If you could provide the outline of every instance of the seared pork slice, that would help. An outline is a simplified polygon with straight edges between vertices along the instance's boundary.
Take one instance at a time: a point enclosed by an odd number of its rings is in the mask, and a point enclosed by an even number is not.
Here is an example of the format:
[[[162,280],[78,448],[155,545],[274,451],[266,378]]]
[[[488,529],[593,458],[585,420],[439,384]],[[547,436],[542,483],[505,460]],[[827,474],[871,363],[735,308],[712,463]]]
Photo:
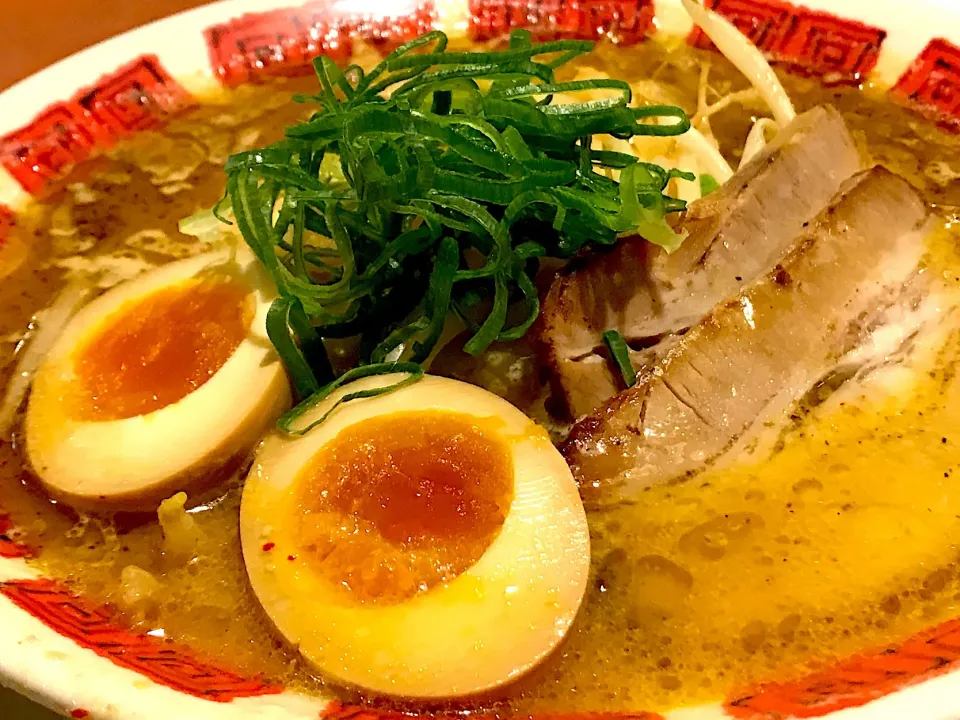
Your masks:
[[[632,388],[617,395],[607,405],[577,423],[562,448],[587,500],[602,503],[632,497],[649,485],[677,480],[704,467],[748,434],[782,418],[791,405],[856,346],[857,339],[873,332],[870,318],[912,281],[923,253],[928,212],[919,195],[902,179],[879,167],[856,176],[798,238],[779,263],[732,298],[723,301],[692,327],[675,347]]]
[[[738,291],[740,287],[774,264],[801,230],[834,196],[844,181],[862,168],[861,159],[844,121],[835,109],[819,107],[799,116],[757,157],[714,193],[690,205],[682,226],[690,235],[672,256],[640,238],[630,238],[554,280],[543,306],[542,337],[546,363],[552,370],[557,392],[564,399],[571,417],[577,418],[599,406],[619,390],[618,376],[605,359],[599,337],[607,329],[618,329],[634,348],[649,347],[667,335],[689,327],[718,302]]]
[[[780,450],[796,434],[809,433],[817,427],[815,418],[818,414],[836,412],[845,405],[850,407],[883,401],[885,408],[898,407],[889,404],[892,399],[906,401],[914,395],[919,377],[944,361],[937,359],[949,344],[947,338],[956,331],[960,308],[955,299],[937,290],[928,266],[927,271],[913,275],[902,288],[894,288],[888,299],[890,304],[878,303],[874,312],[862,316],[860,323],[852,325],[848,337],[849,350],[806,390],[777,421],[765,423],[762,430],[754,427],[716,460],[715,467],[750,459],[761,460]]]

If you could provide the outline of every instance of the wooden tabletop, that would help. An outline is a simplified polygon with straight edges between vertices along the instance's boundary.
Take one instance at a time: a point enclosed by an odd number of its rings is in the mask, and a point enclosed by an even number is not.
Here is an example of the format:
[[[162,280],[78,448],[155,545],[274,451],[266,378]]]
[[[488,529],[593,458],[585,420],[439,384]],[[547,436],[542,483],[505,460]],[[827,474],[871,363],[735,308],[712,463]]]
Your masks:
[[[204,4],[207,0],[0,0],[1,23],[4,28],[4,40],[0,45],[0,90],[58,60],[86,47],[135,27],[183,10]]]

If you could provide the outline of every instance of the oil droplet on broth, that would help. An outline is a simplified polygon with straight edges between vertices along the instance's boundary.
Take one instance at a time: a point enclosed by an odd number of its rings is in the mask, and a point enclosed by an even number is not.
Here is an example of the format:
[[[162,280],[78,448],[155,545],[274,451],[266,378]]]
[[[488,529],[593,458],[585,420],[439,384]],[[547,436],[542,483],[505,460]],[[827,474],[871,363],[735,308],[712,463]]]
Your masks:
[[[749,540],[752,530],[761,530],[765,524],[763,518],[755,513],[745,512],[733,512],[717,517],[699,525],[682,536],[679,543],[680,551],[708,560],[718,560],[724,557],[728,551],[734,552],[742,549]]]

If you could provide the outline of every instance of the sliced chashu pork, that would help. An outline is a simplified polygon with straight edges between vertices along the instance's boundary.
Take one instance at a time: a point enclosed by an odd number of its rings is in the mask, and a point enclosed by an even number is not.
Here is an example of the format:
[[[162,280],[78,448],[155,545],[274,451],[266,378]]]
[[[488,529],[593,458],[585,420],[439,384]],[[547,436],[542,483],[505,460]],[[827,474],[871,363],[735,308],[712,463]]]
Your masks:
[[[570,416],[576,418],[596,408],[620,390],[619,381],[604,354],[600,338],[605,329],[618,329],[633,347],[646,347],[693,324],[709,309],[774,264],[804,225],[828,203],[844,181],[862,168],[862,161],[850,134],[837,110],[818,107],[798,117],[756,158],[746,165],[717,191],[691,205],[682,224],[689,236],[672,256],[640,238],[631,238],[554,280],[543,306],[542,340],[548,366],[552,369],[557,392],[565,400]]]
[[[779,263],[736,295],[715,307],[687,332],[674,348],[634,386],[576,424],[562,448],[587,500],[604,503],[634,496],[646,486],[679,479],[705,466],[750,433],[783,418],[787,409],[856,346],[857,338],[873,331],[871,318],[901,292],[918,273],[928,215],[924,202],[904,180],[879,167],[856,176],[799,237]]]

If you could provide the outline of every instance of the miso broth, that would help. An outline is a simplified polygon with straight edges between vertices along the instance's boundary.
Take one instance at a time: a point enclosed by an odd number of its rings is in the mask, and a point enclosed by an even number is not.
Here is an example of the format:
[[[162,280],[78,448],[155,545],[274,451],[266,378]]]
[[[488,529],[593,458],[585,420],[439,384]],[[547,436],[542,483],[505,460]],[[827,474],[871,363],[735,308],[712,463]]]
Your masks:
[[[749,682],[796,675],[854,652],[894,641],[956,615],[960,597],[960,562],[955,538],[960,530],[960,489],[955,485],[960,458],[960,393],[952,375],[960,350],[959,318],[947,317],[941,347],[918,369],[912,396],[859,400],[805,417],[769,458],[753,456],[703,473],[688,482],[649,489],[636,503],[589,513],[593,557],[590,589],[569,636],[558,652],[524,680],[478,702],[498,710],[655,710],[713,700]],[[292,92],[314,87],[312,79],[239,88],[208,99],[159,131],[141,134],[82,166],[22,215],[16,233],[31,248],[28,260],[0,285],[0,383],[9,380],[16,348],[36,312],[46,306],[73,273],[95,271],[103,288],[160,263],[204,251],[200,243],[178,232],[177,221],[213,204],[223,194],[223,164],[229,154],[278,138],[283,127],[311,111],[288,101]],[[200,535],[198,556],[187,560],[169,551],[155,516],[86,517],[51,502],[35,489],[24,465],[20,438],[0,445],[0,498],[17,527],[9,534],[40,551],[35,565],[81,592],[113,606],[132,627],[163,636],[294,688],[337,695],[345,692],[319,678],[275,633],[248,586],[237,535],[241,474],[216,492],[189,500]],[[838,107],[867,153],[921,189],[939,217],[926,265],[947,295],[960,299],[960,182],[960,135],[949,135],[886,100],[874,88],[825,90],[813,80],[782,76],[799,110],[828,102]],[[602,46],[582,64],[629,79],[642,74],[670,101],[695,111],[701,63],[711,63],[709,94],[715,100],[747,85],[721,57],[683,48],[673,50],[651,42],[630,49]],[[734,166],[755,109],[735,104],[711,117],[714,133]],[[458,372],[496,385],[503,358],[491,370],[482,359]],[[526,397],[530,415],[543,400]],[[517,360],[530,361],[517,346]]]

